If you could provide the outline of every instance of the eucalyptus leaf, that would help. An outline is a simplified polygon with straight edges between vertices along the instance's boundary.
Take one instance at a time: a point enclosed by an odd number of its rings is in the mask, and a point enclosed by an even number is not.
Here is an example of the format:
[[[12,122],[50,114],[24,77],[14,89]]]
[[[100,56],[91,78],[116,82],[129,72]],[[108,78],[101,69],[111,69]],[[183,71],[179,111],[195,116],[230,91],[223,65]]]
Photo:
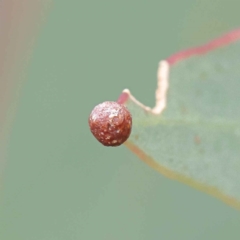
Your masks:
[[[123,100],[125,92],[120,96],[119,101],[124,102],[132,114],[133,120],[133,127],[131,136],[125,144],[129,148],[148,164],[166,176],[188,184],[220,198],[229,204],[239,208],[240,204],[240,40],[240,31],[236,30],[203,46],[187,50],[174,55],[167,60],[170,65],[169,87],[166,94],[166,107],[159,115],[155,115],[129,96]]]

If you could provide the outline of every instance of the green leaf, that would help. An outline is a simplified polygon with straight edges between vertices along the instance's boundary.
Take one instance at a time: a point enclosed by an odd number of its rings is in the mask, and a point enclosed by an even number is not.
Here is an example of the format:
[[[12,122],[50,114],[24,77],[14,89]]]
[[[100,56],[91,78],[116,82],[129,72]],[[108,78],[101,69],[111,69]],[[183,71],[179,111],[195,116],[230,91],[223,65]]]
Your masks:
[[[118,101],[126,104],[132,114],[133,120],[133,127],[131,136],[125,145],[152,167],[168,177],[181,181],[204,191],[221,199],[232,206],[240,208],[240,40],[240,30],[236,30],[203,46],[178,53],[166,60],[170,66],[170,77],[166,79],[169,88],[160,83],[160,90],[165,92],[159,97],[163,99],[166,93],[166,108],[160,110],[160,114],[154,114],[150,109],[146,108],[135,99],[129,91],[124,91]],[[159,99],[164,104],[165,100]]]

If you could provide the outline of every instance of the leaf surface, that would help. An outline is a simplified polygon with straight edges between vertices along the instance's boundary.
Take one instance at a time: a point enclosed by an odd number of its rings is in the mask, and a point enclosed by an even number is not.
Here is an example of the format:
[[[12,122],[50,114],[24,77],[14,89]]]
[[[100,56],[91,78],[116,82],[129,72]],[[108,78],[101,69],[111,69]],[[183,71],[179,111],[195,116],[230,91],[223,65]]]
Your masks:
[[[131,136],[125,144],[144,161],[152,167],[168,177],[176,179],[195,187],[220,198],[229,204],[239,208],[240,204],[240,40],[240,30],[235,30],[203,46],[191,49],[178,53],[167,59],[170,66],[169,87],[166,93],[166,107],[160,115],[155,115],[143,108],[127,94],[123,92],[118,101],[125,104],[131,112],[133,117],[133,127]]]

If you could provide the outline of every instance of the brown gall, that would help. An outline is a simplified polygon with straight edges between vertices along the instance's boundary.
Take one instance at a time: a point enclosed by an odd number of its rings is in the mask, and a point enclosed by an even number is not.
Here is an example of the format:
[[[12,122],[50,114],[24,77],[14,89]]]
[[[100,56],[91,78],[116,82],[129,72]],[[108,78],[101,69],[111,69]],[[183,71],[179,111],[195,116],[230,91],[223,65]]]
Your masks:
[[[123,105],[116,102],[106,101],[96,106],[92,111],[89,117],[88,121],[90,129],[92,133],[99,142],[106,146],[119,146],[127,140],[130,135],[132,126],[132,117],[128,109]]]

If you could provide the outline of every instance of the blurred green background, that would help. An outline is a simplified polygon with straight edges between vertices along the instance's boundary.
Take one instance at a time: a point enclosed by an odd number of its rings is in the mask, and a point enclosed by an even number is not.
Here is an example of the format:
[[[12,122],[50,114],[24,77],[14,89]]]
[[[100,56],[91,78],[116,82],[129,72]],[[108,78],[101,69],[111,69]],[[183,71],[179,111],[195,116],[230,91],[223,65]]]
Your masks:
[[[107,148],[100,145],[92,136],[89,130],[87,121],[89,113],[96,104],[106,100],[116,100],[124,88],[129,88],[138,99],[151,107],[154,103],[154,94],[156,83],[156,73],[158,61],[167,57],[177,51],[203,43],[228,31],[240,26],[239,1],[210,1],[206,0],[156,1],[115,1],[111,0],[93,1],[56,0],[38,37],[27,73],[27,80],[23,87],[8,147],[8,157],[4,175],[4,184],[2,195],[0,218],[0,240],[120,240],[195,239],[240,239],[240,215],[238,211],[226,205],[219,200],[182,184],[165,178],[142,162],[125,147]]]

